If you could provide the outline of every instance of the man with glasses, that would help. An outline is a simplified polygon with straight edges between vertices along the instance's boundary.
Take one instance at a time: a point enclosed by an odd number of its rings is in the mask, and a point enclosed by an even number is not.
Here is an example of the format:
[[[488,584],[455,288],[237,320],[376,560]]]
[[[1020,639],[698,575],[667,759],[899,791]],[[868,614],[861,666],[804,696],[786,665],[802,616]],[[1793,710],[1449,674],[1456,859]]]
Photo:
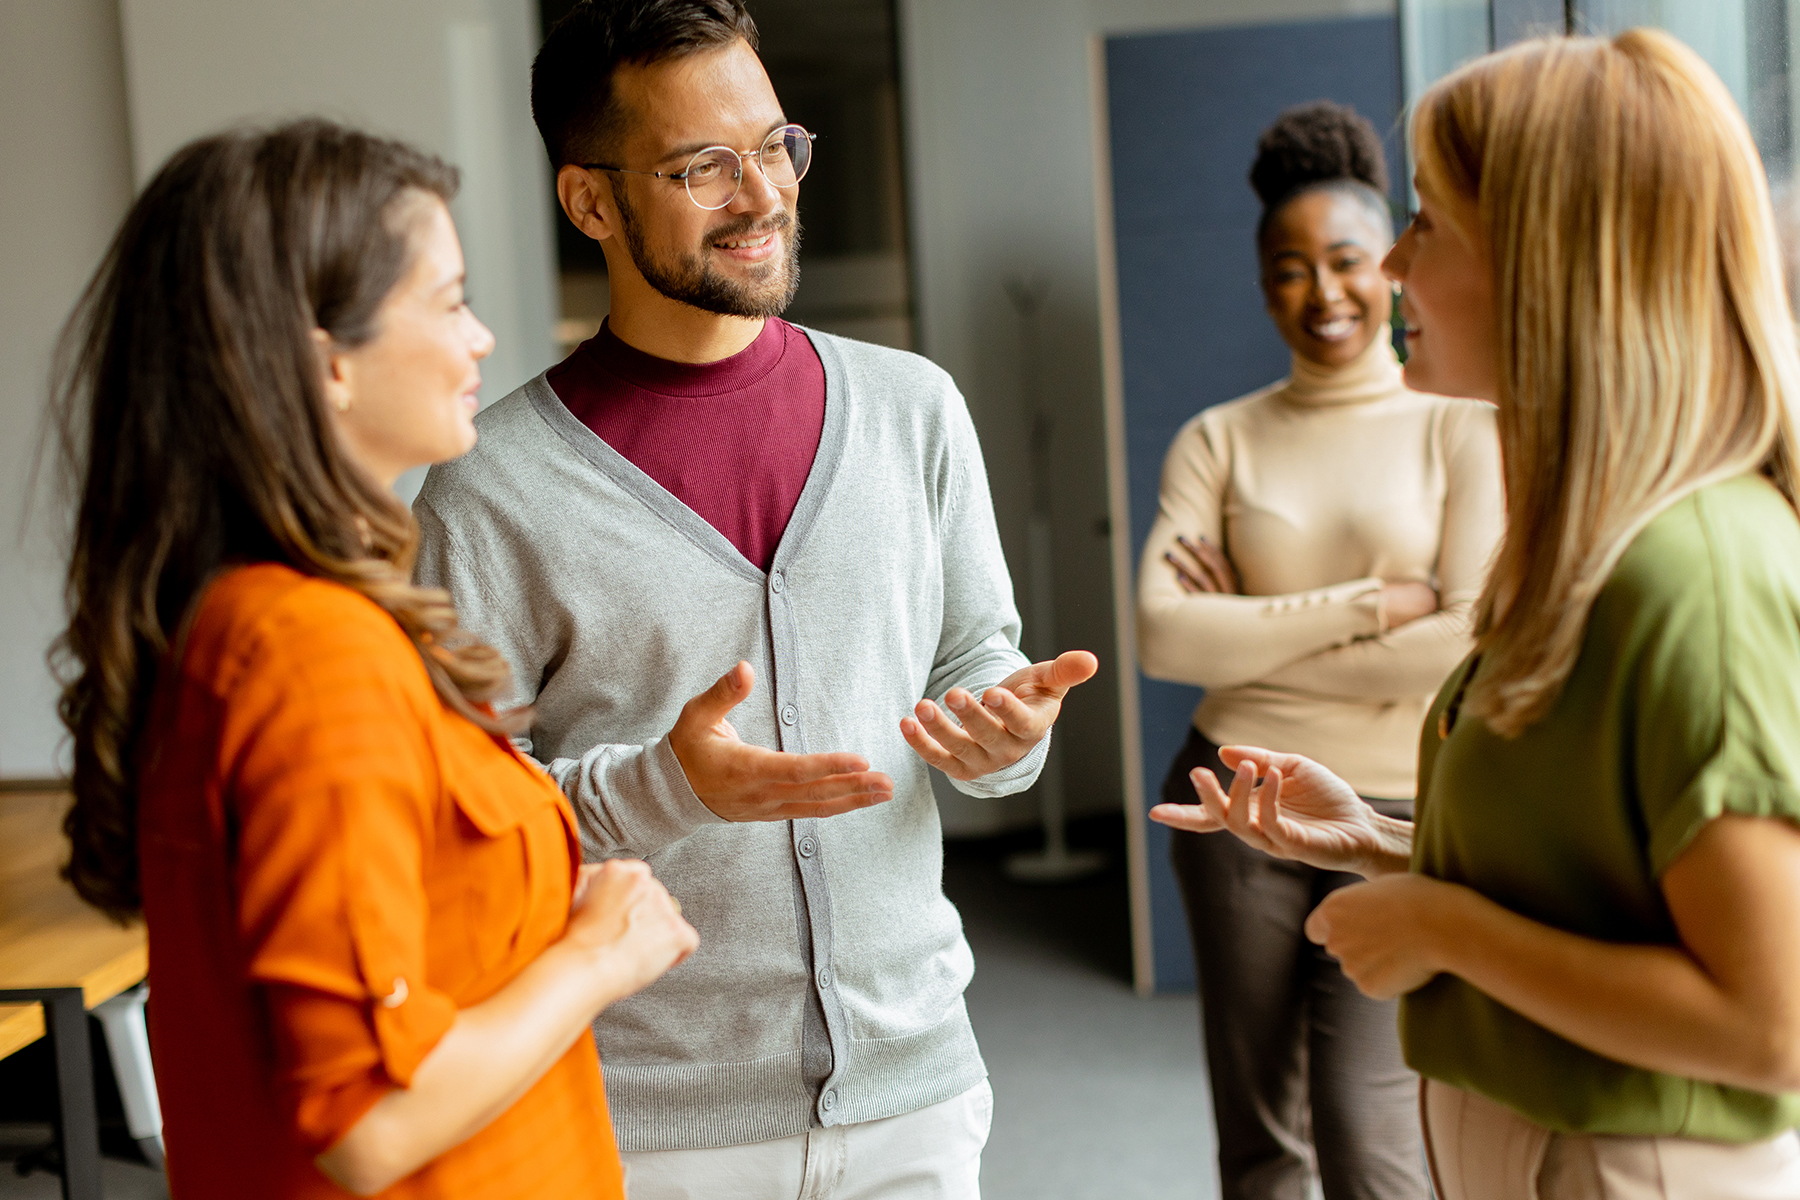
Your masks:
[[[1020,631],[972,423],[950,379],[920,357],[800,329],[779,319],[798,282],[797,191],[815,150],[811,134],[787,120],[755,52],[756,29],[740,0],[587,0],[552,30],[533,68],[533,105],[567,217],[606,253],[612,310],[599,335],[481,416],[477,449],[431,474],[418,501],[421,579],[449,588],[467,624],[509,657],[517,702],[533,705],[527,747],[561,783],[578,816],[587,857],[646,857],[703,936],[700,951],[656,986],[607,1010],[595,1025],[632,1200],[684,1197],[973,1197],[993,1101],[961,998],[973,965],[956,913],[941,891],[942,845],[927,763],[976,796],[1015,793],[1035,780],[1062,697],[1096,670],[1094,656],[1076,651],[1034,666],[1017,651]]]

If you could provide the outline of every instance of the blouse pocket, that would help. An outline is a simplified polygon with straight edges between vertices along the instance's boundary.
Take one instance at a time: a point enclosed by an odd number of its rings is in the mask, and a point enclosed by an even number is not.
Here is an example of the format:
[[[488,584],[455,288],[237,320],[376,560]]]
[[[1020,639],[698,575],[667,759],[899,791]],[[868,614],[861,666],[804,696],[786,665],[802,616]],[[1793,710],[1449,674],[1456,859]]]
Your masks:
[[[446,755],[446,785],[459,816],[453,847],[439,847],[445,861],[453,864],[446,882],[452,890],[446,908],[459,916],[475,972],[488,985],[496,971],[509,977],[526,964],[515,959],[540,900],[542,866],[534,861],[530,826],[542,821],[558,821],[551,798],[526,772],[531,769],[471,727],[452,755]]]

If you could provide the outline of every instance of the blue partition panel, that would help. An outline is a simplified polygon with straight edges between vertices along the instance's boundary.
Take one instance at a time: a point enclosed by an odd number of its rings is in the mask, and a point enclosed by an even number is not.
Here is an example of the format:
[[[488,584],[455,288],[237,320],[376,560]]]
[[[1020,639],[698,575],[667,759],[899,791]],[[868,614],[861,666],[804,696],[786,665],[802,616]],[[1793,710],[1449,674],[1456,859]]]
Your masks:
[[[1386,133],[1396,195],[1401,184],[1401,85],[1397,21],[1392,16],[1112,37],[1105,44],[1131,544],[1141,549],[1156,511],[1161,461],[1178,428],[1199,410],[1266,385],[1288,372],[1288,353],[1263,309],[1253,238],[1259,206],[1246,181],[1258,135],[1284,107],[1321,98],[1352,104]],[[1155,978],[1159,991],[1192,988],[1195,978],[1183,911],[1168,860],[1168,830],[1151,823],[1148,840]],[[1167,768],[1185,735],[1199,690],[1155,681],[1139,675],[1145,800],[1155,804]]]

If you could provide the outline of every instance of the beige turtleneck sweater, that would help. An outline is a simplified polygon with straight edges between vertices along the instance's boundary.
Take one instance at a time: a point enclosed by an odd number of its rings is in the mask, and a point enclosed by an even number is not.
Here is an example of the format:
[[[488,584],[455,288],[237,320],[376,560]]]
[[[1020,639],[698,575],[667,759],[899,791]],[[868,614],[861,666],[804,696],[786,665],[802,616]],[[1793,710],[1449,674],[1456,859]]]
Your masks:
[[[1334,770],[1365,796],[1413,798],[1419,726],[1441,681],[1470,649],[1472,608],[1504,525],[1503,496],[1494,412],[1490,405],[1408,391],[1388,339],[1382,338],[1344,368],[1326,369],[1295,356],[1292,376],[1256,393],[1207,409],[1186,424],[1167,451],[1158,514],[1145,546],[1138,579],[1138,635],[1141,666],[1150,676],[1207,688],[1193,716],[1194,727],[1217,744],[1253,744],[1306,755]],[[1244,595],[1188,594],[1163,558],[1179,534],[1204,537],[1224,548],[1239,573]],[[1379,596],[1382,581],[1423,580],[1439,589],[1442,608],[1431,615],[1385,631]]]

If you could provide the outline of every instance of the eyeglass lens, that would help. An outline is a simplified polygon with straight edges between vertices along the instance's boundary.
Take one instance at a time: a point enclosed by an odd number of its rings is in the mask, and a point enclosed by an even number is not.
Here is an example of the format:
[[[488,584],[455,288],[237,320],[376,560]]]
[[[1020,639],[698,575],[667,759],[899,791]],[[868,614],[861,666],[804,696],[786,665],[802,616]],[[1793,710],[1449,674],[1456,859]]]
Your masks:
[[[699,152],[690,162],[684,174],[687,191],[694,203],[703,209],[712,210],[723,208],[733,200],[741,187],[743,163],[738,153],[726,147],[714,147]],[[782,188],[794,186],[805,175],[810,163],[811,141],[806,131],[798,125],[786,125],[774,131],[755,154],[771,187]]]

